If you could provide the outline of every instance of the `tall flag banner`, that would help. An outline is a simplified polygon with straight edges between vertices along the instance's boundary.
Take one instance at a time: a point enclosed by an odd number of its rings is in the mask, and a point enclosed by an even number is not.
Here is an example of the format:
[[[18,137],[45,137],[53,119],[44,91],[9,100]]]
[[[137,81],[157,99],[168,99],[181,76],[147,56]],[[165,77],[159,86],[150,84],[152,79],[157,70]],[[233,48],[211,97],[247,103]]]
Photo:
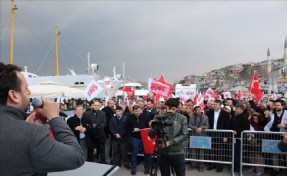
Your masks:
[[[168,96],[170,90],[170,86],[166,85],[167,84],[161,83],[162,82],[156,80],[152,80],[151,83],[149,90],[154,94],[157,94],[163,96]]]
[[[208,88],[206,92],[204,94],[204,99],[207,99],[209,101],[212,99],[214,99],[215,94],[213,90],[210,88]]]
[[[162,98],[167,99],[171,97],[173,90],[172,86],[166,82],[164,77],[162,74],[159,80],[149,79],[149,94],[152,95],[153,95],[153,99],[154,101],[158,101],[160,97],[164,97]]]
[[[203,111],[204,109],[204,95],[200,94],[202,93],[197,93],[195,96],[193,103],[193,106],[200,106]]]
[[[242,93],[240,89],[238,89],[236,93],[236,98],[240,100],[244,99],[243,98],[243,97]]]
[[[223,94],[224,99],[231,98],[232,98],[231,93],[227,91],[225,91],[221,94]]]
[[[156,138],[150,138],[148,135],[148,131],[149,133],[150,128],[145,128],[147,129],[141,129],[140,132],[143,144],[145,154],[154,154],[154,150],[155,146]]]
[[[255,102],[258,103],[260,102],[263,96],[263,93],[262,93],[258,79],[257,73],[258,72],[254,71],[253,77],[250,84],[249,89],[249,90],[253,95],[254,93],[255,98]]]
[[[104,89],[103,88],[97,81],[93,80],[87,85],[87,86],[85,90],[85,95],[88,101],[90,101],[94,98],[98,96]]]
[[[167,99],[171,97],[172,97],[172,93],[174,90],[172,86],[168,83],[166,81],[163,75],[164,74],[162,74],[158,81],[168,86],[169,88],[169,90],[167,96],[162,96],[166,99]]]
[[[130,100],[134,98],[135,92],[135,91],[128,87],[124,86],[122,89],[122,91],[124,91],[127,95],[128,99],[130,99]]]

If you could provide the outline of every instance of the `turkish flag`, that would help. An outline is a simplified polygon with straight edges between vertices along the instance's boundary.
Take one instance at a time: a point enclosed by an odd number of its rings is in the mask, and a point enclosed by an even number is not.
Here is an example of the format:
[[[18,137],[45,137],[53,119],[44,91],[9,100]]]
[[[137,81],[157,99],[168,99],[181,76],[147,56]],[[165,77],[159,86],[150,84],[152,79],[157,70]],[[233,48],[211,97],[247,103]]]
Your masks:
[[[134,98],[134,94],[135,94],[134,90],[131,89],[131,88],[124,86],[122,90],[122,91],[126,92],[126,93],[128,97],[128,99],[133,99]]]
[[[258,79],[258,77],[256,71],[254,71],[253,77],[250,84],[249,89],[249,90],[253,95],[254,93],[255,98],[255,102],[258,103],[259,103],[259,102],[262,98],[263,96],[260,86]]]
[[[236,98],[240,100],[244,99],[243,98],[243,97],[242,93],[240,89],[238,89],[236,93]]]
[[[140,130],[143,146],[145,155],[146,154],[154,154],[155,143],[156,141],[156,137],[154,138],[150,138],[148,135],[148,131],[149,133],[150,128],[145,128],[147,129],[142,129]]]

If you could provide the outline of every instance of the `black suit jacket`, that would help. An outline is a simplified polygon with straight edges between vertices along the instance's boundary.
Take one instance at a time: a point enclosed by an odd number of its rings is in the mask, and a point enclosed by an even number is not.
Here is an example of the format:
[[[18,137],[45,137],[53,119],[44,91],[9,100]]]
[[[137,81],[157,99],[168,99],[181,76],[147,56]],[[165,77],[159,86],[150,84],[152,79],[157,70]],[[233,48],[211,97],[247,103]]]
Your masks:
[[[80,139],[80,132],[77,130],[74,129],[78,126],[80,126],[80,119],[75,115],[71,117],[67,120],[67,123],[71,129],[74,133],[79,143]],[[89,134],[87,132],[89,128],[90,128],[88,123],[87,122],[86,118],[82,117],[81,120],[82,125],[85,129],[86,128],[85,136],[86,136],[85,138],[87,142],[87,145],[90,146],[91,144],[89,137]]]
[[[218,118],[217,125],[217,129],[220,130],[229,130],[230,128],[229,123],[230,125],[230,117],[229,113],[223,110],[221,110]],[[209,121],[209,129],[213,129],[214,121],[214,109],[211,109],[207,114]]]
[[[156,109],[157,108],[152,108],[151,112],[148,112],[147,108],[145,108],[143,109],[143,113],[148,119],[148,121],[153,120],[156,114],[157,116],[158,114],[158,113]]]

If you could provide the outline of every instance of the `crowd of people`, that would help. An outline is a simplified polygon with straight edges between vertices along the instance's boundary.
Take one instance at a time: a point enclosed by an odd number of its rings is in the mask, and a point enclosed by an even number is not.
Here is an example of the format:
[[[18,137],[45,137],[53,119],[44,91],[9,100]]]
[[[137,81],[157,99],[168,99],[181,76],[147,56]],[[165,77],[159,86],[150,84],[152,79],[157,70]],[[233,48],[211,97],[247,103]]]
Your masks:
[[[60,115],[65,119],[77,138],[77,139],[83,150],[86,161],[103,163],[104,164],[113,164],[119,166],[123,166],[131,170],[131,174],[135,175],[137,171],[137,165],[140,159],[138,155],[143,146],[140,132],[142,129],[149,128],[156,115],[165,115],[176,116],[177,120],[180,116],[182,120],[187,120],[187,118],[178,112],[179,101],[176,99],[169,99],[170,104],[168,106],[168,102],[159,102],[155,105],[152,100],[145,101],[141,99],[133,101],[128,105],[126,101],[118,102],[115,97],[108,100],[95,99],[89,102],[79,99],[78,100],[72,99],[60,104]],[[184,151],[182,145],[183,141],[186,140],[187,132],[187,122],[185,121],[184,123],[186,128],[184,134],[180,126],[174,134],[181,137],[177,139],[171,138],[173,141],[168,144],[169,146],[173,142],[174,151],[168,151],[173,154],[175,156],[180,153],[180,158],[172,158],[180,165],[180,170],[175,167],[175,171],[179,175],[185,175],[184,158]],[[151,154],[144,154],[144,174],[150,174],[154,163]],[[70,117],[65,116],[65,110],[71,110],[74,109],[74,115]],[[162,168],[166,167],[167,163],[160,162],[158,167]],[[131,147],[131,157],[128,156],[129,143]],[[163,152],[161,157],[166,157]],[[178,134],[182,132],[181,136]]]
[[[236,140],[234,144],[234,172],[238,172],[240,168],[241,146],[241,135],[244,130],[272,132],[286,132],[283,137],[279,135],[280,142],[277,147],[283,152],[287,152],[287,121],[286,98],[281,98],[274,100],[264,98],[261,102],[256,103],[253,96],[249,95],[246,100],[227,99],[206,101],[204,107],[194,105],[191,99],[184,103],[175,98],[171,98],[165,101],[154,102],[150,100],[137,99],[129,101],[119,101],[114,97],[108,100],[95,99],[91,101],[70,99],[59,104],[53,101],[42,98],[43,106],[36,108],[28,115],[24,112],[28,109],[30,91],[20,68],[14,65],[0,63],[0,109],[1,113],[0,124],[0,138],[4,145],[0,145],[0,170],[5,175],[36,175],[44,175],[51,172],[74,169],[83,165],[84,160],[106,164],[122,165],[131,170],[132,175],[136,175],[140,149],[144,147],[140,131],[151,127],[160,119],[164,119],[166,124],[164,131],[165,140],[157,142],[157,149],[158,157],[156,161],[151,155],[143,151],[144,174],[150,174],[155,165],[159,167],[162,175],[167,176],[174,172],[178,176],[185,176],[185,143],[188,138],[188,126],[196,136],[201,136],[206,129],[219,130],[232,130]],[[208,164],[207,170],[215,170],[220,173],[223,169],[222,163]],[[212,136],[212,149],[217,148],[218,140],[228,142],[228,138]],[[204,170],[204,164],[200,162],[191,162],[190,169],[197,168],[200,173]],[[256,176],[264,175],[264,167],[255,167]],[[259,152],[255,157],[259,159],[260,164],[264,164],[264,156]],[[201,149],[192,158],[204,159]],[[276,176],[281,171],[275,167],[269,175]],[[278,165],[278,154],[273,154],[274,165]],[[64,110],[74,110],[73,116],[69,117]],[[151,128],[149,135],[154,136],[155,129]],[[129,146],[131,146],[131,156],[128,155]],[[216,149],[212,155],[218,155]],[[17,170],[10,168],[17,167]],[[249,150],[258,150],[253,148]]]
[[[145,128],[150,128],[150,122],[158,115],[167,115],[167,109],[166,102],[157,102],[155,103],[151,100],[143,100],[141,99],[130,101],[129,104],[125,101],[120,102],[114,97],[108,101],[97,99],[91,102],[87,102],[82,100],[72,100],[67,102],[66,109],[71,104],[76,105],[75,116],[67,120],[68,124],[77,136],[81,145],[81,141],[79,135],[83,133],[87,135],[94,134],[95,137],[91,139],[86,138],[87,144],[83,150],[86,151],[85,156],[88,161],[95,161],[93,147],[97,148],[96,160],[101,163],[115,164],[121,167],[122,161],[126,168],[131,169],[131,175],[136,174],[138,160],[137,155],[142,147],[142,140],[139,131]],[[249,95],[246,100],[238,100],[230,98],[219,100],[211,100],[206,102],[204,108],[193,104],[192,99],[184,103],[178,100],[178,107],[176,107],[176,113],[183,115],[186,119],[186,126],[193,130],[196,137],[202,135],[204,130],[208,129],[219,130],[232,130],[235,136],[234,171],[238,173],[240,168],[241,146],[241,132],[245,130],[261,131],[286,132],[287,128],[286,124],[287,110],[285,112],[285,99],[281,98],[274,100],[269,100],[265,97],[261,102],[256,103],[253,96]],[[144,173],[148,175],[152,166],[152,157],[148,154],[144,154]],[[220,173],[223,169],[223,164],[208,164],[207,170],[215,170]],[[197,168],[200,173],[204,170],[204,164],[201,162],[191,162],[190,169]],[[195,159],[204,160],[202,150],[194,149],[199,151],[191,152],[199,156],[190,156]],[[255,167],[256,175],[259,176],[264,174],[264,167]],[[78,120],[77,126],[70,124],[74,119],[83,117],[83,124]],[[216,145],[221,139],[214,136],[212,148],[219,148]],[[253,158],[257,157],[262,158],[258,164],[264,164],[264,159],[262,155],[258,154],[257,156],[253,156]],[[286,147],[286,139],[281,141],[281,147],[283,151]],[[279,174],[279,169],[274,168],[270,174],[275,175]],[[129,142],[131,146],[131,158],[127,155]],[[223,142],[227,142],[227,138],[222,137]],[[218,151],[215,149],[213,155],[216,155]],[[99,129],[90,127],[100,126]],[[82,130],[81,125],[86,129]]]

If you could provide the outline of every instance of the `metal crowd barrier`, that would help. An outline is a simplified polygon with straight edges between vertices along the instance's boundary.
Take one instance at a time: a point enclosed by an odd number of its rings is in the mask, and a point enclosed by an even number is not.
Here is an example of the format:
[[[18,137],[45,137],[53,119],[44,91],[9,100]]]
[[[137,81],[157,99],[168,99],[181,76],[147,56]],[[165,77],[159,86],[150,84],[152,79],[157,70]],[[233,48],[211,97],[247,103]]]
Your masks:
[[[278,132],[273,132],[253,131],[243,131],[241,137],[241,165],[240,172],[242,176],[242,170],[243,166],[252,166],[258,172],[264,173],[264,167],[273,168],[278,170],[279,168],[287,169],[287,154],[280,151],[277,146],[282,139],[284,133]]]
[[[234,136],[232,132],[232,130],[211,130],[207,129],[209,130],[205,130],[200,134],[196,134],[196,132],[192,130],[189,130],[189,135],[186,143],[185,144],[185,160],[193,162],[201,162],[221,164],[226,164],[231,165],[231,172],[233,176],[234,174],[233,170],[234,166],[233,163],[234,147],[233,142],[234,144]]]
[[[194,132],[194,131],[189,129],[189,134],[187,140],[184,142],[185,158],[186,161],[197,162],[209,163],[224,164],[231,165],[231,172],[234,176],[233,168],[234,168],[233,162],[234,157],[234,145],[235,140],[233,135],[232,130],[205,130],[199,135]],[[139,152],[138,156],[143,156],[143,149],[141,148]],[[129,145],[129,154],[131,154],[131,145]]]

